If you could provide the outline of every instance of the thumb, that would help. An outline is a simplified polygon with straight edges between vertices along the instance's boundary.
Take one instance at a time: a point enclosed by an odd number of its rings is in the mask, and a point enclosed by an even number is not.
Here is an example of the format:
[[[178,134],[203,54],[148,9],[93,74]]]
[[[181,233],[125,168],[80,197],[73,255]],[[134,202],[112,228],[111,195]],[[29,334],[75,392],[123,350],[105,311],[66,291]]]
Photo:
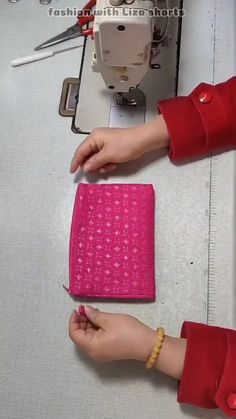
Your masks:
[[[85,172],[98,170],[99,169],[108,163],[111,163],[110,159],[106,151],[107,150],[101,149],[100,151],[96,153],[88,159],[84,166],[84,170]]]
[[[85,312],[88,319],[92,324],[99,328],[104,328],[107,322],[107,314],[103,312],[101,312],[97,309],[94,308],[90,306],[86,306],[85,308]]]

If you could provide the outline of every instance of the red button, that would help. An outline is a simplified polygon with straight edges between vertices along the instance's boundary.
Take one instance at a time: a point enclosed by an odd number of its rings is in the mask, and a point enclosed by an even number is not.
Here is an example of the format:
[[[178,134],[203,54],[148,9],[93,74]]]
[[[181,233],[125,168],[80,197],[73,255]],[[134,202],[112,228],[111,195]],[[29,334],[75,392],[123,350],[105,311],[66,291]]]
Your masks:
[[[209,103],[212,99],[212,95],[210,91],[206,92],[207,91],[204,91],[200,93],[199,96],[199,101],[204,104]]]
[[[234,393],[230,394],[227,398],[227,404],[230,409],[236,410],[236,393]]]

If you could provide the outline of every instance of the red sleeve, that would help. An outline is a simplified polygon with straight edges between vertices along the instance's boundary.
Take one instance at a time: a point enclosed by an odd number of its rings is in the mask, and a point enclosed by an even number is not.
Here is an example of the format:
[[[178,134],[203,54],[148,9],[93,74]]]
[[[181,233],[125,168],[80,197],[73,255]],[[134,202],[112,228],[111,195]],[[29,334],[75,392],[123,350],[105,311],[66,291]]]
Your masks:
[[[184,322],[180,336],[187,339],[187,344],[184,368],[178,391],[178,402],[190,404],[205,408],[221,408],[229,417],[236,417],[236,331],[196,323]]]
[[[236,76],[228,81],[214,86],[202,83],[187,97],[178,97],[159,102],[159,109],[163,116],[167,125],[171,141],[170,152],[170,158],[175,162],[194,159],[206,156],[215,152],[220,152],[235,148],[236,144]]]

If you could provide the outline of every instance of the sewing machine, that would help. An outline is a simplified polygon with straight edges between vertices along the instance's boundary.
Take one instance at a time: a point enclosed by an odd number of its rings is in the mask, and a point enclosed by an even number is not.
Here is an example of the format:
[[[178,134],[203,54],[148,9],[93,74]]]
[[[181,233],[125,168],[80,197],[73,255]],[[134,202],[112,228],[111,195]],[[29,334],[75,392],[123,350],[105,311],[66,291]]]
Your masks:
[[[95,126],[130,126],[137,125],[154,116],[156,112],[156,102],[161,93],[165,96],[172,95],[176,88],[178,60],[177,56],[179,41],[180,26],[181,22],[179,10],[182,2],[177,0],[171,2],[163,0],[98,0],[96,5],[94,26],[94,39],[86,39],[84,47],[84,54],[81,66],[80,77],[79,100],[75,120],[75,128],[80,132],[90,132]],[[169,84],[168,89],[162,89],[163,77],[168,78]],[[87,103],[88,96],[97,99]],[[164,16],[169,8],[171,16]]]
[[[167,29],[169,18],[165,18],[166,22],[166,27],[161,34],[161,19],[157,17],[151,17],[155,10],[159,10],[160,1],[154,0],[134,0],[126,2],[122,0],[98,0],[96,6],[96,12],[102,12],[95,16],[94,27],[94,43],[95,51],[93,55],[92,62],[93,71],[96,71],[100,73],[107,88],[120,93],[126,92],[137,87],[145,76],[152,63],[153,58],[160,53],[160,46],[167,41]],[[114,7],[117,2],[120,7]],[[166,7],[168,2],[165,1]]]

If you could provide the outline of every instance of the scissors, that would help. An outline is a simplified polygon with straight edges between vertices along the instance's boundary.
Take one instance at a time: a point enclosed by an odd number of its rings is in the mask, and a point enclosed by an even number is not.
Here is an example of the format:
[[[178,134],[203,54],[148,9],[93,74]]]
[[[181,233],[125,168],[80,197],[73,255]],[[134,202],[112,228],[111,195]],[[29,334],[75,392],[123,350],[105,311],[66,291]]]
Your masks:
[[[93,28],[91,28],[83,29],[83,25],[84,26],[93,21],[94,21],[94,15],[90,15],[88,16],[78,16],[76,24],[70,27],[65,31],[50,39],[34,48],[35,51],[52,46],[65,41],[81,36],[85,36],[93,35]],[[95,6],[96,2],[96,0],[90,0],[84,7],[82,10],[85,14],[86,9],[87,10],[91,12],[91,9]]]

